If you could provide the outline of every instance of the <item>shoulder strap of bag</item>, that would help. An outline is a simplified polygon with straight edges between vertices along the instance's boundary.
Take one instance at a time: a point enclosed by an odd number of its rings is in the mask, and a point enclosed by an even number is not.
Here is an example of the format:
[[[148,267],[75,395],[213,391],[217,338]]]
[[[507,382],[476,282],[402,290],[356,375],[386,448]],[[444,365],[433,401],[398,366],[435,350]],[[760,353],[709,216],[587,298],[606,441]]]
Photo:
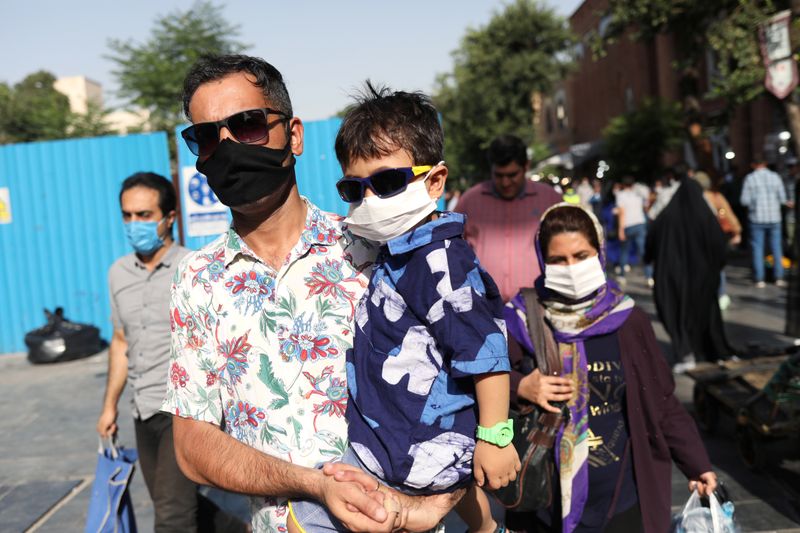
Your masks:
[[[545,324],[544,310],[538,299],[535,288],[522,288],[521,292],[525,303],[528,332],[535,350],[534,354],[538,368],[543,375],[550,375],[555,372],[560,374],[562,368],[557,346],[549,327]]]

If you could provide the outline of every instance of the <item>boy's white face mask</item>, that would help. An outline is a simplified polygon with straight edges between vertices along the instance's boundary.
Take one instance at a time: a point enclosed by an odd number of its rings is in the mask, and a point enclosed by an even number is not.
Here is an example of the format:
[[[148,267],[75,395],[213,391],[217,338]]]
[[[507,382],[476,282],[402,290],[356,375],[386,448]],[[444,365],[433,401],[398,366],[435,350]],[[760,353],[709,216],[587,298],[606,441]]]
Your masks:
[[[350,205],[348,215],[344,221],[355,235],[383,244],[407,232],[436,209],[436,202],[431,198],[425,185],[425,181],[436,168],[444,162],[436,165],[421,179],[408,184],[405,190],[401,193],[388,198],[381,198],[375,195],[363,198],[361,202]]]
[[[568,298],[577,300],[585,297],[602,287],[606,282],[606,277],[598,256],[596,255],[571,265],[545,265],[545,287],[550,289]]]

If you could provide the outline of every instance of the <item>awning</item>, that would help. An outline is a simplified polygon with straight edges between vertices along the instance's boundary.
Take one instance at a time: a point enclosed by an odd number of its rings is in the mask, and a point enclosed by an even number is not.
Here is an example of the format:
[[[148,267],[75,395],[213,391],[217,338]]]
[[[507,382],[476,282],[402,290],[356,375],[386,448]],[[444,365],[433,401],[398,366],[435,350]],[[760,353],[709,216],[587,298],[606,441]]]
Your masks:
[[[533,171],[537,171],[547,166],[555,166],[570,170],[603,153],[604,144],[602,140],[595,141],[573,144],[567,151],[557,154],[552,155],[545,159],[538,162],[535,166]]]

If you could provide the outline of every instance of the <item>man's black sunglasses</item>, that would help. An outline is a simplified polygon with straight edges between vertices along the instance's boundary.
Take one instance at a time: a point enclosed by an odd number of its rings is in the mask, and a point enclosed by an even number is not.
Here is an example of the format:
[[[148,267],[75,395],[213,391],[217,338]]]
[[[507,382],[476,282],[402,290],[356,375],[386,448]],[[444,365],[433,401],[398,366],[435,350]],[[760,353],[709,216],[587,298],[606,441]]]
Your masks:
[[[256,143],[269,138],[269,130],[276,124],[287,121],[291,118],[284,112],[268,108],[260,108],[239,112],[219,121],[195,124],[183,130],[181,134],[191,152],[196,156],[206,157],[212,154],[219,144],[219,132],[221,127],[226,127],[238,142],[248,144]],[[283,118],[270,123],[268,119],[269,114],[274,114]]]

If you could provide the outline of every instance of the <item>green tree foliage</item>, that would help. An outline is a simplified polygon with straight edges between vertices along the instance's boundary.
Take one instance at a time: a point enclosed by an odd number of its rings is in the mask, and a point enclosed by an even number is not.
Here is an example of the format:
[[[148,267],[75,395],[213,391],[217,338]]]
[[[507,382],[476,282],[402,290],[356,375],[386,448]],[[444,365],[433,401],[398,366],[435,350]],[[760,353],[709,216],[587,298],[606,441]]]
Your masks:
[[[677,65],[683,75],[682,86],[684,98],[700,97],[723,98],[729,109],[763,94],[765,73],[761,58],[758,37],[758,26],[777,11],[790,8],[790,0],[705,0],[701,2],[694,0],[610,0],[609,11],[611,18],[610,30],[606,36],[606,42],[616,40],[626,28],[632,30],[630,36],[635,39],[649,39],[660,33],[669,33],[674,36],[678,53]],[[711,51],[718,73],[706,95],[698,94],[697,66],[707,51]],[[694,111],[691,100],[686,111]]]
[[[204,54],[224,54],[241,52],[246,47],[236,40],[239,32],[238,26],[230,25],[222,16],[222,8],[206,1],[199,1],[186,11],[177,11],[156,19],[149,38],[141,44],[133,41],[109,40],[109,47],[114,53],[108,57],[118,66],[114,73],[120,85],[119,95],[134,105],[150,111],[152,129],[171,131],[183,121],[181,98],[183,80],[191,65]]]
[[[11,103],[13,92],[12,88],[6,83],[0,81],[0,144],[5,144],[11,142],[8,132],[8,123],[10,119]]]
[[[669,103],[656,100],[644,100],[637,110],[613,118],[603,132],[605,142],[610,177],[617,179],[629,174],[640,180],[649,181],[661,174],[662,168],[661,163],[663,154],[681,146],[683,134],[683,113],[678,103]]]
[[[72,113],[68,131],[70,137],[94,137],[108,135],[115,133],[109,126],[106,120],[109,111],[104,109],[97,103],[90,100],[87,104],[87,112],[83,114]]]
[[[50,72],[39,71],[29,75],[11,89],[5,84],[0,85],[0,142],[26,142],[51,139],[58,139],[66,137],[71,115],[68,98],[53,87],[56,78]]]
[[[535,92],[549,93],[557,81],[563,79],[571,63],[568,53],[574,39],[564,20],[537,0],[515,0],[493,16],[485,27],[469,30],[462,40],[460,48],[454,52],[454,70],[439,77],[434,100],[442,115],[446,141],[446,158],[455,176],[465,176],[472,180],[485,177],[487,170],[485,151],[492,139],[502,133],[514,133],[531,145],[535,144],[531,99]]]

